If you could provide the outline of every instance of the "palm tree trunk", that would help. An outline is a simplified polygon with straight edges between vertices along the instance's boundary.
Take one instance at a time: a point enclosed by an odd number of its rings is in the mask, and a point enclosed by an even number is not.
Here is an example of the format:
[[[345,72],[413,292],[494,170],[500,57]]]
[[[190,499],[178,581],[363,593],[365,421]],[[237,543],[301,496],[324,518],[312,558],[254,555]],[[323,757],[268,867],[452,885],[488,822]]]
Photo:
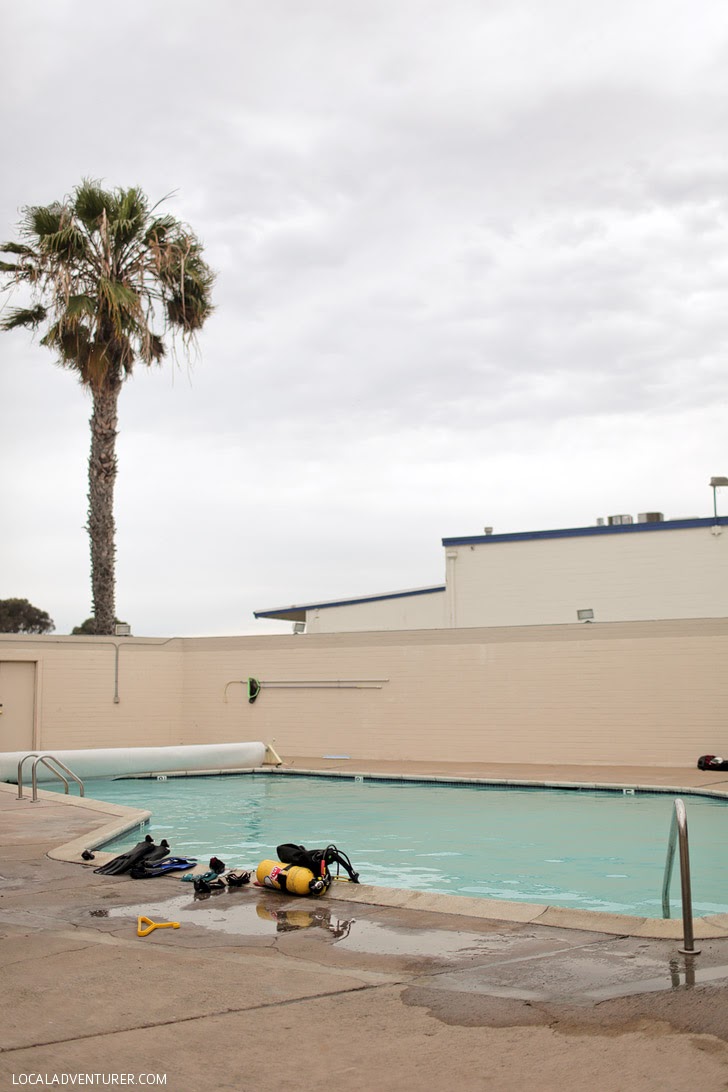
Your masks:
[[[90,420],[91,434],[91,445],[88,468],[89,474],[89,504],[87,529],[90,540],[93,609],[97,635],[113,635],[115,625],[115,524],[113,510],[114,490],[117,472],[117,462],[115,450],[118,414],[117,406],[121,385],[120,381],[109,379],[102,390],[93,390],[93,413]]]

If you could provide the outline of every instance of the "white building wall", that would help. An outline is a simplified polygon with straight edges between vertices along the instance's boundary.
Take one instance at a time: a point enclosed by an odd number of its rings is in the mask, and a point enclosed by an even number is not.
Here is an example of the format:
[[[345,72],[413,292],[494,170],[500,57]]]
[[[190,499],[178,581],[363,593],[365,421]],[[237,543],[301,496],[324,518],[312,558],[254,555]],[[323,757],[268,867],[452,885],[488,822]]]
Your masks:
[[[323,607],[307,611],[306,616],[307,633],[321,633],[442,628],[447,624],[445,618],[445,591],[386,598],[378,600]]]
[[[457,627],[543,625],[575,622],[578,609],[592,608],[596,622],[728,617],[728,529],[705,526],[696,528],[623,533],[450,545],[447,549],[446,625]]]

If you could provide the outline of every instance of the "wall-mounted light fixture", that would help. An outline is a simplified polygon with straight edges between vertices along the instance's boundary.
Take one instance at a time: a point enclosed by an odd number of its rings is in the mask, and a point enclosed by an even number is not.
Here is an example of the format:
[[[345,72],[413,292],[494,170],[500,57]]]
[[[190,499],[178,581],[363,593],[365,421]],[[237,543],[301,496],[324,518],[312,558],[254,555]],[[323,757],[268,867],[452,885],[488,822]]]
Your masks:
[[[714,517],[717,521],[718,517],[717,508],[717,500],[716,489],[723,487],[728,487],[728,477],[722,476],[713,476],[710,481],[710,486],[713,490],[714,508]]]
[[[577,610],[577,617],[578,621],[583,622],[593,622],[594,618],[594,611],[590,608],[585,609],[581,609]]]
[[[305,632],[306,628],[306,623],[298,621],[293,623],[293,634],[301,634]]]

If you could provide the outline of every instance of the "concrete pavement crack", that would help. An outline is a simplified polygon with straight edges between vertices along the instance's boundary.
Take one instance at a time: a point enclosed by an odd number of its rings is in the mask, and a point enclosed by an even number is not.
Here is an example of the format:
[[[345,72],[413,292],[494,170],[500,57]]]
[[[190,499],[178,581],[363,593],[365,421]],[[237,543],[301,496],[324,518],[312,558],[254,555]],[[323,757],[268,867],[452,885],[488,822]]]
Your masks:
[[[27,956],[3,961],[3,969],[6,970],[11,967],[18,966],[31,961],[38,961],[39,957],[38,952],[32,952]],[[84,944],[75,948],[64,948],[57,952],[50,955],[66,955],[84,951],[90,947],[90,944]],[[49,953],[44,953],[46,959]]]
[[[192,1023],[203,1020],[231,1015],[286,1007],[305,1002],[320,1000],[332,997],[341,997],[370,990],[389,988],[400,983],[382,983],[380,984],[365,984],[342,990],[333,990],[249,1006],[231,1007],[192,1016],[151,1022],[96,1032],[89,1034],[32,1042],[15,1046],[5,1047],[0,1046],[0,1055],[10,1055],[21,1051],[86,1041],[132,1032],[149,1030]]]

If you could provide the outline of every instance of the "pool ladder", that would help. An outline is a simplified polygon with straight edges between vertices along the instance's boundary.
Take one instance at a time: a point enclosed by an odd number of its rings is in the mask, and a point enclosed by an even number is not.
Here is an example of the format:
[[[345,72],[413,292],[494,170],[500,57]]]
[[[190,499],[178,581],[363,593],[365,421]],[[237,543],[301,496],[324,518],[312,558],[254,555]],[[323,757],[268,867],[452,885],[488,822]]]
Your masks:
[[[83,781],[60,760],[51,753],[28,753],[18,762],[17,779],[18,791],[17,800],[23,799],[23,766],[30,759],[34,759],[31,772],[32,784],[32,793],[31,802],[38,802],[37,770],[38,764],[43,764],[58,778],[64,782],[64,793],[69,794],[69,783],[65,773],[79,785],[79,794],[82,798],[85,794]]]
[[[670,918],[670,887],[676,844],[679,843],[680,870],[682,905],[683,934],[684,944],[679,950],[682,954],[699,955],[700,949],[695,947],[694,940],[687,821],[685,806],[683,800],[679,798],[675,800],[668,842],[668,847],[663,880],[662,899],[663,918]]]

